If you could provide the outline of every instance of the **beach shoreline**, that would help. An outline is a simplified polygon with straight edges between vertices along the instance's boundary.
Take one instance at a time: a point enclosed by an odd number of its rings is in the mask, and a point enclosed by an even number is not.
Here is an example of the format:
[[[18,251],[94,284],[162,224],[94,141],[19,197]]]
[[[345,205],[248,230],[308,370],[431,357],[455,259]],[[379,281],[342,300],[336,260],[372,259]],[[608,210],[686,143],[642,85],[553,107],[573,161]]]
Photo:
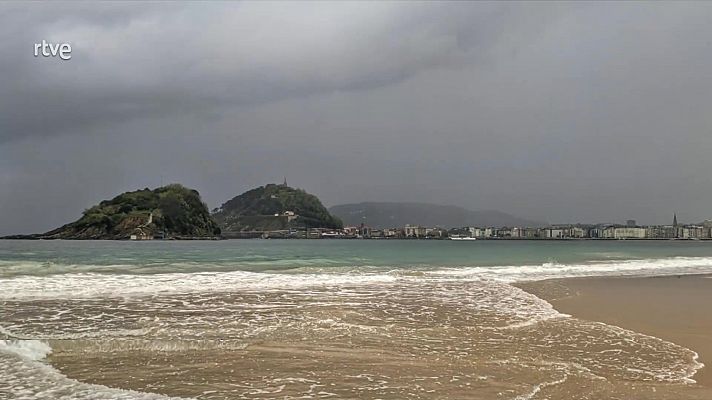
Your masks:
[[[74,399],[112,398],[163,399],[167,396],[221,400],[236,398],[334,397],[368,399],[551,399],[710,400],[712,391],[700,362],[712,363],[704,346],[710,318],[701,307],[709,303],[710,279],[697,277],[639,278],[646,275],[712,273],[712,248],[690,242],[644,243],[640,242],[494,243],[467,245],[431,241],[371,241],[286,241],[145,242],[138,246],[126,242],[0,241],[0,337],[0,369],[10,378],[3,381],[0,398],[35,399],[46,393],[65,393]],[[591,275],[637,274],[638,278],[546,279]],[[662,333],[634,321],[643,317],[653,318],[646,324],[661,325]],[[566,301],[579,302],[581,309],[565,308]],[[665,336],[681,329],[683,338]]]
[[[712,275],[677,275],[673,276],[621,277],[591,277],[561,278],[532,282],[518,283],[516,286],[549,302],[558,311],[580,319],[605,323],[665,340],[687,348],[697,353],[699,361],[706,366],[697,370],[692,378],[701,386],[712,391],[712,311],[704,305],[712,303]]]

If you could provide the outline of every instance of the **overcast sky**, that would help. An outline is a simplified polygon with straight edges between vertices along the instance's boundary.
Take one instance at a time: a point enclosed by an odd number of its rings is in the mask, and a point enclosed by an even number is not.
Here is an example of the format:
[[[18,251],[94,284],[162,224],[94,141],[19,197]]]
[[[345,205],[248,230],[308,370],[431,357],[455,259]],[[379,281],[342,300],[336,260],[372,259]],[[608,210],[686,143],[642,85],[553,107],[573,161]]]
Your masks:
[[[683,223],[712,218],[712,3],[342,3],[216,3],[174,3],[0,3],[0,234],[41,232],[78,218],[85,208],[123,191],[178,182],[198,190],[211,208],[252,187],[284,179],[319,196],[326,205],[366,201],[420,201],[510,212],[522,217],[553,222],[621,222],[631,217],[642,223],[670,223],[674,211]],[[34,57],[33,44],[42,40],[72,44],[72,60]]]

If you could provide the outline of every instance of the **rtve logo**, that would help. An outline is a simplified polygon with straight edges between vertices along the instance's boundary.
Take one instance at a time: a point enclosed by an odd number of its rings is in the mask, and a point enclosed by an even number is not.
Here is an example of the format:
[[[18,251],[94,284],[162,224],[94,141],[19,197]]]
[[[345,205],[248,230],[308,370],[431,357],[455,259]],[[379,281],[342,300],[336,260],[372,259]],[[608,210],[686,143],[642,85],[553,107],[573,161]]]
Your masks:
[[[71,59],[71,45],[67,43],[63,43],[54,45],[44,40],[41,41],[43,42],[34,44],[34,57],[38,57],[40,54],[44,57],[58,57],[63,60],[67,60]]]

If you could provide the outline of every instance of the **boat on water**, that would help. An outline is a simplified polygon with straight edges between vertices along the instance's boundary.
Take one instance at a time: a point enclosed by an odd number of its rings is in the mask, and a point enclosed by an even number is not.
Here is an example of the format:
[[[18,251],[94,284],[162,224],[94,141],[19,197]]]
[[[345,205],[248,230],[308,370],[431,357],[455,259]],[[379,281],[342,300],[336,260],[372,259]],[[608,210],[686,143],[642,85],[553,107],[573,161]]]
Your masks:
[[[472,241],[477,240],[477,239],[473,237],[457,236],[453,236],[449,237],[450,240],[465,241]]]

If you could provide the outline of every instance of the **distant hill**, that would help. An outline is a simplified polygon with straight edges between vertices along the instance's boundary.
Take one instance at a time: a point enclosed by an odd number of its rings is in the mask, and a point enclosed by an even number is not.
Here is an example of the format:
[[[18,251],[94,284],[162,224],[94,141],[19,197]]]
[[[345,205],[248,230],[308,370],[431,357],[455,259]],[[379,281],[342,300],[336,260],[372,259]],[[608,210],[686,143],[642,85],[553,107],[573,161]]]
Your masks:
[[[105,200],[85,211],[80,219],[43,234],[27,235],[21,237],[41,239],[128,239],[132,234],[152,238],[156,235],[170,237],[211,237],[220,234],[218,226],[211,217],[206,206],[202,201],[198,192],[178,184],[174,184],[152,190],[148,188],[121,194],[110,200]]]
[[[469,226],[542,226],[546,223],[528,220],[498,211],[474,211],[455,206],[450,206],[422,203],[378,202],[362,202],[364,203],[337,205],[332,207],[328,210],[338,217],[348,226],[355,226],[363,222],[374,228],[401,227],[407,224],[427,226],[438,226],[447,228]]]
[[[302,190],[293,188],[285,185],[270,184],[250,190],[233,198],[214,211],[213,216],[224,232],[232,232],[283,230],[293,228],[342,228],[342,222],[337,218],[332,216],[317,197]]]

